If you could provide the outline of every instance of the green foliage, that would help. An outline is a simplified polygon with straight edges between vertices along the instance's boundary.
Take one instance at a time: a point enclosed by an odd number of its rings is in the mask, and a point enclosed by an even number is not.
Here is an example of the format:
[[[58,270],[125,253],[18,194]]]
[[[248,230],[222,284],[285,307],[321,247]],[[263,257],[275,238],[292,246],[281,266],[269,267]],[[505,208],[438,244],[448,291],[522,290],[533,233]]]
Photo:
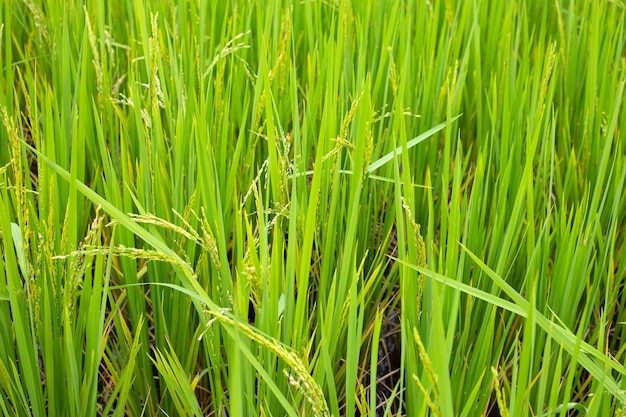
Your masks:
[[[626,143],[624,93],[626,82],[626,6],[622,0],[532,2],[384,0],[160,2],[1,0],[0,13],[0,414],[8,416],[163,415],[297,416],[302,415],[514,416],[623,415],[626,404],[626,256]],[[401,354],[396,376],[378,374],[389,324],[398,311]],[[385,402],[376,393],[392,380]]]

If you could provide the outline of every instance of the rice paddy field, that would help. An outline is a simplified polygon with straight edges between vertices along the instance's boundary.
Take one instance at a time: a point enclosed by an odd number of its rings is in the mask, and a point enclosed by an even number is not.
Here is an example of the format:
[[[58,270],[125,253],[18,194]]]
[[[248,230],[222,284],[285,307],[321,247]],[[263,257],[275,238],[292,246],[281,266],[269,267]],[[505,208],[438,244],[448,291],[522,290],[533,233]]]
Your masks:
[[[448,0],[88,1],[0,0],[0,416],[524,416],[626,416],[626,105],[626,6],[623,0]]]

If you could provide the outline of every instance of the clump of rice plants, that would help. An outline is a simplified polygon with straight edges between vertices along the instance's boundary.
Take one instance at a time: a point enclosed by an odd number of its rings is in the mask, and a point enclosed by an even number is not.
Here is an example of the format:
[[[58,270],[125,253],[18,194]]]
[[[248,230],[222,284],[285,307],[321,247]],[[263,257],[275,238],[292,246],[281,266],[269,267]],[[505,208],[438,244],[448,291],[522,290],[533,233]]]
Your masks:
[[[2,0],[0,6],[0,414],[6,416],[302,416],[626,416],[626,239],[626,142],[624,92],[626,81],[626,4],[621,0],[531,2],[362,0],[159,2]]]

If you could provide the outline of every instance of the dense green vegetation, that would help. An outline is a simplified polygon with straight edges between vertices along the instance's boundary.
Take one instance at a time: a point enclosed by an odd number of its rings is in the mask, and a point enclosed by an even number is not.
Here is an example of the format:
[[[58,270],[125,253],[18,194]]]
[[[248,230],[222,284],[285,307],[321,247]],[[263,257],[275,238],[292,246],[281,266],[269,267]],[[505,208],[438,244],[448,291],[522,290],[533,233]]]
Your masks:
[[[626,6],[622,0],[489,1],[421,0],[190,1],[86,1],[1,0],[0,11],[0,414],[6,416],[186,415],[201,416],[396,415],[419,416],[605,416],[626,414],[626,197],[626,141],[624,91],[626,80]],[[390,343],[402,351],[395,366],[383,348]],[[397,336],[383,335],[400,313]]]

